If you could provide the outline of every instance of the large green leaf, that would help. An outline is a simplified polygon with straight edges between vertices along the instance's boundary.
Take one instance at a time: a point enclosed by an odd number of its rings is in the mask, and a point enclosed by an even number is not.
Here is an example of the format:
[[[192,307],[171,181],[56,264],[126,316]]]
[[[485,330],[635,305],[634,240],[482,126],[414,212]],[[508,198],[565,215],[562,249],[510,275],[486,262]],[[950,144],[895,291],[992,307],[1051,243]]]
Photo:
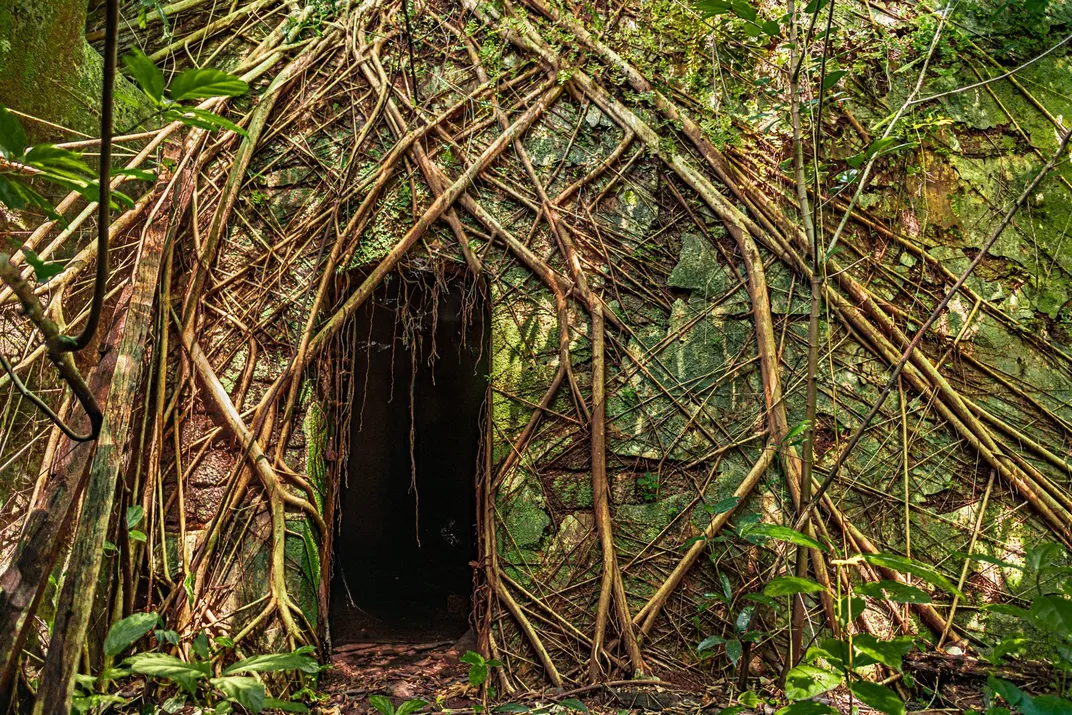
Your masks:
[[[835,672],[809,665],[798,665],[788,672],[785,683],[785,695],[791,700],[803,700],[817,696],[837,686],[843,680],[840,673]]]
[[[1072,600],[1059,596],[1039,596],[1032,601],[1030,612],[1039,625],[1045,630],[1065,639],[1072,639]]]
[[[368,699],[369,703],[382,715],[395,715],[395,711],[394,706],[390,699],[382,695],[370,695]]]
[[[21,210],[29,206],[37,207],[51,219],[66,225],[66,221],[54,209],[51,204],[42,196],[25,184],[0,174],[0,203],[13,210]]]
[[[200,99],[219,96],[238,96],[244,94],[248,91],[248,84],[234,75],[212,68],[193,68],[183,72],[172,81],[169,89],[171,98],[176,101],[191,99]]]
[[[148,633],[159,623],[159,616],[153,612],[141,612],[132,614],[112,625],[107,634],[104,645],[106,655],[114,657]]]
[[[874,709],[887,715],[905,715],[905,704],[896,693],[888,687],[875,683],[864,681],[856,681],[850,685],[853,694],[866,704]]]
[[[1072,700],[1067,699],[1052,695],[1025,696],[1019,707],[1020,711],[1025,715],[1072,715]]]
[[[696,0],[694,6],[705,18],[729,13],[733,7],[728,0]]]
[[[50,168],[72,172],[81,178],[94,178],[95,172],[85,163],[80,154],[48,144],[41,144],[31,147],[25,156],[25,163],[41,169]]]
[[[739,532],[741,536],[750,539],[757,537],[773,539],[820,550],[824,552],[828,551],[827,547],[811,537],[791,528],[779,525],[769,524],[756,524],[754,525],[741,525]]]
[[[822,592],[826,590],[824,586],[812,580],[795,576],[785,576],[776,578],[769,582],[764,589],[764,594],[770,597],[776,597],[802,593],[811,593]]]
[[[32,250],[24,246],[22,250],[27,262],[34,270],[36,280],[40,283],[45,283],[63,271],[64,264],[60,262],[45,262]]]
[[[743,653],[743,647],[741,641],[737,639],[728,639],[725,644],[726,652],[727,656],[733,664],[736,667]]]
[[[124,64],[134,79],[144,92],[152,99],[158,102],[163,98],[164,86],[164,77],[159,69],[140,49],[134,48],[131,52],[123,57]]]
[[[225,118],[212,112],[191,107],[171,108],[163,114],[164,119],[170,121],[179,121],[187,125],[211,131],[223,129],[232,131],[242,136],[247,136],[246,131],[236,124]]]
[[[0,104],[0,151],[5,157],[14,159],[21,158],[28,144],[27,136],[19,120],[4,106]]]
[[[140,505],[134,505],[127,508],[126,521],[128,529],[132,529],[138,525],[144,516],[144,508]]]
[[[159,653],[143,653],[128,658],[126,662],[134,672],[150,676],[168,679],[178,684],[181,688],[189,693],[194,694],[197,680],[208,678],[210,674],[209,664],[204,663],[188,663],[173,656]]]
[[[847,70],[835,70],[824,76],[821,87],[824,92],[832,88],[847,74]]]
[[[721,645],[725,643],[725,638],[716,635],[712,635],[702,640],[697,647],[697,651],[701,652],[712,649],[717,645]]]
[[[411,699],[401,704],[395,712],[395,715],[408,715],[419,710],[429,704],[426,701],[421,699]]]
[[[319,666],[314,658],[293,651],[292,653],[283,653],[256,655],[239,661],[224,669],[222,675],[227,675],[247,673],[260,673],[299,670],[303,672],[312,674],[319,671]]]
[[[839,622],[845,624],[859,617],[867,608],[867,602],[863,599],[851,594],[843,596],[836,601],[835,606]]]
[[[211,685],[221,692],[230,700],[255,713],[261,712],[265,706],[265,687],[254,678],[247,676],[225,676],[218,678],[214,678],[209,681]]]
[[[853,645],[855,650],[868,656],[877,662],[881,662],[897,671],[901,670],[903,656],[912,650],[916,645],[911,637],[900,637],[887,640],[880,640],[870,634],[862,633],[853,638]]]
[[[931,568],[913,560],[898,555],[897,554],[864,554],[863,559],[869,564],[913,575],[932,585],[958,596],[963,599],[964,595],[949,579]]]

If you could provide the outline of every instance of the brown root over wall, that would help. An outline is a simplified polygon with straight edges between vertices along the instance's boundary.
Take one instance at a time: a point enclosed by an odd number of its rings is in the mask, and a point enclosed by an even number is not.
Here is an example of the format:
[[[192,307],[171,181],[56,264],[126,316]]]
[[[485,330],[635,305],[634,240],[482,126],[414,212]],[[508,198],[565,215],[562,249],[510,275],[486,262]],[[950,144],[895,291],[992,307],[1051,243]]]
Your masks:
[[[719,672],[693,655],[701,638],[734,629],[746,593],[761,584],[777,548],[717,541],[726,525],[743,519],[788,522],[801,492],[801,464],[789,432],[801,420],[808,277],[790,189],[777,173],[783,147],[745,133],[743,149],[719,150],[695,121],[704,111],[660,90],[580,21],[536,0],[496,10],[477,1],[412,3],[409,35],[396,2],[353,2],[332,19],[284,17],[283,3],[261,0],[207,22],[198,12],[176,18],[175,34],[227,50],[253,88],[252,98],[209,104],[244,125],[246,137],[166,126],[136,148],[177,162],[118,223],[111,306],[129,291],[154,305],[102,339],[119,361],[138,361],[138,381],[107,397],[110,424],[121,452],[100,468],[116,483],[116,506],[141,508],[140,541],[113,515],[104,560],[71,562],[99,618],[62,621],[66,663],[88,641],[92,659],[112,616],[157,609],[180,634],[228,634],[242,652],[303,644],[330,647],[329,594],[340,485],[362,479],[347,472],[350,420],[373,376],[354,374],[357,313],[388,276],[419,274],[484,292],[491,318],[490,385],[476,494],[478,541],[472,620],[483,652],[508,664],[495,672],[500,692],[642,675],[702,681]],[[997,502],[1022,504],[1018,531],[1069,542],[1072,504],[1063,460],[1040,445],[1065,442],[1072,432],[1059,393],[1040,408],[1010,383],[999,412],[983,388],[987,357],[947,329],[925,342],[904,371],[901,398],[887,405],[867,444],[817,510],[815,534],[849,553],[907,550],[945,570],[948,553],[975,541],[975,506],[994,473]],[[900,234],[861,209],[829,264],[824,306],[818,470],[829,464],[919,323],[953,278]],[[81,453],[37,423],[31,485],[17,503],[35,540],[4,567],[0,630],[41,651],[32,614],[47,602],[48,565],[26,566],[43,553],[49,565],[64,544],[61,529],[40,530],[34,520],[74,516],[76,479],[52,467],[81,459]],[[888,606],[855,624],[864,631],[942,633],[947,605]],[[1069,358],[990,305],[978,317],[1039,352],[1060,386],[1069,384]],[[73,325],[93,252],[87,248],[56,281]],[[817,578],[877,580],[903,576],[862,565],[837,573],[815,552]],[[879,270],[883,253],[896,250],[920,257],[916,277]],[[47,259],[61,228],[45,225],[26,241]],[[403,309],[393,349],[405,350],[422,336]],[[906,484],[947,478],[944,486],[909,505]],[[777,669],[778,646],[758,649],[754,669]],[[184,62],[175,39],[152,48],[159,60]],[[160,242],[159,267],[136,256],[151,238]],[[17,649],[0,648],[4,678],[14,678]],[[900,300],[918,278],[929,291],[916,301]],[[779,616],[763,611],[754,627],[769,631]],[[952,637],[976,637],[972,624],[957,622]],[[830,615],[818,601],[808,616],[819,625]],[[1014,529],[982,539],[996,550]],[[20,369],[39,371],[31,347]],[[67,205],[74,234],[85,228]]]

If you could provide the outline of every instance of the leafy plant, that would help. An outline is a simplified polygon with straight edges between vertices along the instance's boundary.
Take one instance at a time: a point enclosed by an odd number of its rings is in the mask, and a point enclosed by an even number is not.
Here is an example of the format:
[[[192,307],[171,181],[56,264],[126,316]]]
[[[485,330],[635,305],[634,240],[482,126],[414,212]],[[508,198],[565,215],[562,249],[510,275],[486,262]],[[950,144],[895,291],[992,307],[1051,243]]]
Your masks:
[[[429,704],[421,699],[412,699],[404,702],[396,709],[390,699],[382,695],[369,695],[369,703],[382,715],[408,715],[419,710]]]
[[[15,211],[36,208],[53,220],[62,220],[47,199],[31,186],[31,182],[39,180],[79,194],[88,201],[94,202],[99,199],[100,191],[96,173],[83,160],[81,154],[49,144],[28,145],[27,135],[18,118],[5,107],[0,104],[0,203]],[[44,282],[61,270],[56,264],[44,264],[32,251],[24,252],[28,263],[33,266],[38,280]],[[116,201],[132,207],[133,201],[123,193],[112,191],[113,207]],[[153,178],[146,172],[140,172],[139,178]]]
[[[653,472],[648,471],[636,479],[636,483],[641,497],[644,502],[652,502],[658,499],[660,487],[660,479],[658,474]]]
[[[1020,633],[1006,637],[991,649],[986,659],[998,666],[1007,656],[1023,651],[1030,644],[1057,672],[1072,673],[1072,569],[1068,565],[1068,555],[1059,544],[1045,542],[1026,549],[1024,563],[1016,564],[983,554],[961,555],[971,560],[989,563],[1021,572],[1029,584],[1030,603],[1027,608],[1006,604],[996,604],[983,607],[991,612],[1013,617],[1020,624]],[[991,676],[987,682],[989,690],[1012,708],[1026,715],[1041,713],[1072,713],[1072,702],[1067,677],[1063,679],[1057,695],[1030,696],[1006,680]],[[1004,715],[1008,709],[991,705],[988,715]]]
[[[142,51],[135,49],[123,58],[125,67],[156,109],[151,117],[159,117],[167,121],[179,121],[185,124],[212,131],[224,128],[245,136],[245,131],[233,122],[212,112],[182,103],[192,100],[203,99],[220,96],[240,96],[248,91],[248,84],[234,75],[212,68],[194,68],[186,70],[178,75],[166,87],[163,73]]]
[[[310,654],[314,648],[306,646],[292,652],[257,655],[242,659],[225,667],[222,662],[235,643],[228,638],[216,638],[214,652],[207,635],[201,631],[190,642],[191,658],[185,659],[165,652],[149,651],[137,653],[125,659],[119,668],[106,666],[98,676],[80,675],[73,703],[74,711],[84,713],[103,706],[125,704],[125,700],[118,695],[103,692],[109,684],[124,680],[136,674],[174,686],[178,689],[167,701],[163,710],[173,712],[186,705],[187,700],[216,715],[231,713],[235,704],[255,714],[269,708],[288,712],[309,712],[303,703],[270,697],[265,685],[256,675],[280,672],[318,673],[322,668]],[[135,645],[152,631],[160,646],[178,646],[180,636],[172,630],[153,629],[162,622],[155,612],[134,613],[112,625],[105,639],[104,650],[109,660]]]
[[[472,651],[467,651],[460,659],[460,661],[469,665],[468,678],[469,683],[474,687],[480,687],[486,682],[490,673],[490,669],[494,667],[501,667],[502,663],[497,660],[490,660],[486,659],[479,653]]]

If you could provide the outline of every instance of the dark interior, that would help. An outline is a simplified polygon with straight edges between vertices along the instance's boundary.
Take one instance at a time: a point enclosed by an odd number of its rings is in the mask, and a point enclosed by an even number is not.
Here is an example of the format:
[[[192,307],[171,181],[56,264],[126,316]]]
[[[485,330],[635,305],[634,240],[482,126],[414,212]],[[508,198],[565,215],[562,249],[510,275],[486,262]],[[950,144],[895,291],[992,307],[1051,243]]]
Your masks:
[[[391,274],[359,312],[354,361],[355,386],[347,485],[342,485],[339,532],[335,535],[330,614],[333,643],[420,641],[459,638],[468,630],[473,573],[470,562],[476,559],[475,482],[482,433],[481,418],[487,387],[489,330],[483,301],[458,280],[436,286],[431,276]],[[398,316],[402,304],[415,319],[417,339],[408,342]],[[462,314],[467,301],[472,307]]]

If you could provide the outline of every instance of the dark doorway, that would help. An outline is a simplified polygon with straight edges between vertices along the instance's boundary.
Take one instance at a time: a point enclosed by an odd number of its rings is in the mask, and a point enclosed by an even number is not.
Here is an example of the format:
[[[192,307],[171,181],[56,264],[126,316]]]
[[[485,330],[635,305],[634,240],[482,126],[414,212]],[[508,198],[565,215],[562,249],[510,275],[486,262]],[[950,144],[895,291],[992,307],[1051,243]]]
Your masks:
[[[468,630],[473,574],[470,562],[477,559],[475,525],[475,483],[482,441],[482,417],[487,386],[489,331],[486,309],[479,292],[460,280],[437,281],[429,274],[390,275],[359,312],[353,374],[355,385],[347,484],[342,486],[339,533],[335,536],[330,615],[333,643],[447,640],[459,638]]]

